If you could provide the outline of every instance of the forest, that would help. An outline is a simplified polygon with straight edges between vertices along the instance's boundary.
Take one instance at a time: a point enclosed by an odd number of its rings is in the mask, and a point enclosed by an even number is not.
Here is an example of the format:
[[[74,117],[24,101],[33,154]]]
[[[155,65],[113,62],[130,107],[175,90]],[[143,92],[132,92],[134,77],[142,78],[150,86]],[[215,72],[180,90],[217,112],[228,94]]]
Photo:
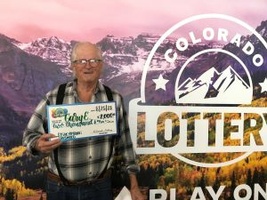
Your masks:
[[[241,184],[245,184],[252,188],[257,184],[266,190],[267,168],[266,167],[267,159],[266,152],[253,152],[246,158],[238,162],[225,167],[201,167],[190,165],[179,160],[175,157],[169,154],[161,154],[153,155],[149,154],[137,156],[141,171],[138,175],[139,182],[143,192],[149,195],[149,189],[161,188],[168,191],[172,188],[176,188],[176,192],[179,199],[189,199],[196,187],[202,188],[207,199],[211,199],[210,193],[205,188],[210,185],[216,192],[221,186],[225,186],[220,199],[233,199],[233,193],[236,187]],[[4,148],[0,148],[0,197],[7,199],[21,199],[36,195],[40,195],[40,190],[42,190],[42,177],[46,170],[46,158],[38,159],[38,167],[34,170],[36,160],[27,153],[26,148],[22,146],[18,146],[13,148],[6,153]],[[233,159],[243,154],[235,151],[235,153],[202,153],[191,155],[182,155],[204,162],[211,162],[215,163]],[[119,155],[114,161],[113,178],[114,190],[116,194],[127,182],[127,177],[120,167],[124,164]],[[261,98],[254,101],[252,105],[259,107],[267,107],[267,102],[266,98]],[[139,128],[142,129],[143,120],[142,116],[139,116]],[[250,129],[245,129],[245,137],[249,137]],[[267,190],[258,199],[264,199],[267,194]],[[6,174],[10,174],[10,169],[14,175],[13,177],[6,177]],[[39,186],[34,188],[28,183],[31,182]],[[142,145],[142,133],[138,140]],[[217,114],[215,114],[208,117],[215,119]],[[29,166],[33,167],[29,175]],[[163,132],[158,128],[158,133]],[[174,125],[179,127],[179,124]],[[26,174],[28,178],[25,179]],[[25,163],[28,163],[26,167]]]

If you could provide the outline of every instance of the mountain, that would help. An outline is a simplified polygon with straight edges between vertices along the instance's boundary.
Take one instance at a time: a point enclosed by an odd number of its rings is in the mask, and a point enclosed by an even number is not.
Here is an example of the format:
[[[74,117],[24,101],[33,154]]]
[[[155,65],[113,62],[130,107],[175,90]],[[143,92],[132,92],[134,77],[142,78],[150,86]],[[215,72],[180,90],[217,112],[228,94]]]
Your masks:
[[[3,106],[0,106],[0,125],[1,129],[0,140],[0,146],[4,148],[5,150],[9,150],[10,147],[14,146],[14,144],[20,144],[21,142],[21,137],[17,137],[22,134],[20,133],[25,127],[26,122],[27,124],[27,118],[23,115],[18,114],[10,105],[8,101],[4,97],[0,96],[0,104]]]
[[[43,59],[38,56],[31,55],[14,45],[4,38],[0,38],[0,68],[1,72],[0,81],[0,91],[2,96],[5,97],[15,110],[22,110],[32,108],[33,104],[36,104],[39,99],[50,89],[58,83],[64,82],[67,78],[65,74],[60,71],[58,65],[52,62]],[[19,96],[21,98],[16,98]]]
[[[239,47],[231,42],[219,48],[227,52],[231,52],[232,56],[221,52],[206,53],[199,55],[189,62],[183,70],[182,76],[178,78],[178,75],[181,69],[181,64],[196,54],[196,52],[202,52],[207,49],[217,48],[215,43],[193,45],[189,44],[188,48],[182,52],[176,52],[178,56],[173,64],[177,65],[169,71],[162,70],[160,66],[166,66],[166,63],[159,61],[157,55],[153,57],[149,73],[146,76],[145,92],[146,104],[151,105],[164,105],[175,104],[177,99],[174,94],[178,90],[173,86],[176,84],[176,80],[179,78],[179,86],[186,81],[197,80],[200,74],[204,74],[210,67],[215,67],[216,70],[220,72],[224,71],[228,66],[232,66],[240,78],[248,84],[250,77],[254,84],[250,84],[253,88],[253,94],[249,94],[254,98],[267,97],[264,93],[259,92],[260,87],[259,82],[263,82],[266,76],[267,54],[266,46],[264,46],[264,40],[260,41],[253,33],[252,35],[242,36],[241,42]],[[158,73],[162,71],[165,79],[170,80],[166,86],[166,91],[160,90],[155,91],[155,88],[151,80],[158,76]],[[205,85],[199,85],[198,91],[202,96],[206,97],[206,95],[216,95],[216,89],[215,91],[211,84],[209,89],[205,88]],[[267,39],[267,21],[263,21],[256,29],[265,40]],[[248,55],[242,48],[246,43],[251,43],[254,49],[252,55]],[[260,67],[256,67],[253,62],[260,60],[255,58],[259,55],[262,56],[263,63]],[[192,99],[196,99],[198,95],[196,93],[190,92],[191,101],[188,94],[188,102],[192,102]],[[175,41],[169,39],[170,45],[175,52]],[[159,72],[153,71],[152,66],[157,68]],[[187,94],[182,92],[177,94],[178,96]],[[238,57],[241,61],[236,60],[234,56]],[[178,103],[187,103],[182,101],[186,99],[185,98]],[[194,87],[196,87],[199,83],[195,83]],[[247,99],[251,99],[251,97],[246,96]],[[163,53],[160,57],[164,57]],[[244,86],[242,82],[239,84]],[[233,92],[236,95],[239,93]],[[229,103],[227,100],[222,100]],[[238,96],[235,98],[240,99]],[[238,102],[241,104],[244,102]],[[161,65],[157,63],[162,63]]]
[[[36,40],[29,43],[21,43],[17,42],[16,44],[19,48],[28,53],[32,55],[35,55],[44,59],[44,60],[52,62],[60,66],[61,71],[70,77],[71,73],[72,75],[71,70],[69,67],[69,59],[72,46],[72,42],[67,42],[55,36],[53,36],[49,38],[39,38]]]
[[[33,110],[45,93],[55,86],[72,78],[72,73],[69,66],[69,59],[71,48],[76,41],[65,41],[55,36],[48,38],[39,38],[34,41],[28,43],[24,43],[0,34],[0,96],[6,103],[9,111],[6,110],[0,113],[0,118],[10,113],[14,112],[19,116],[28,119]],[[118,38],[109,34],[96,44],[102,48],[105,66],[101,80],[102,82],[117,90],[124,96],[126,108],[128,109],[128,104],[131,99],[140,97],[140,84],[145,64],[153,47],[160,37],[160,36],[148,33],[143,33],[135,37],[126,37]],[[218,53],[198,57],[188,65],[188,69],[184,70],[183,76],[180,81],[188,88],[179,92],[179,95],[189,98],[189,94],[193,95],[195,91],[201,92],[204,99],[211,99],[219,96],[229,90],[229,86],[234,89],[233,83],[237,84],[241,87],[246,88],[244,82],[248,83],[247,75],[242,68],[236,69],[237,63],[222,54]],[[146,101],[147,104],[164,104],[175,103],[174,91],[178,89],[174,87],[180,67],[180,63],[184,62],[198,51],[218,46],[214,43],[194,45],[189,45],[188,49],[178,55],[176,62],[171,64],[165,61],[164,54],[167,49],[175,49],[176,38],[168,38],[158,48],[151,60],[152,65],[147,74],[145,87]],[[166,91],[158,91],[155,94],[154,84],[151,80],[158,76],[160,70],[168,79],[170,84],[166,86]],[[245,36],[245,41],[251,39],[257,51],[263,52],[264,58],[264,65],[267,65],[267,53],[265,48],[252,36]],[[249,71],[254,79],[260,81],[264,79],[263,66]],[[227,44],[223,48],[232,52],[236,55],[242,57],[246,56],[243,51],[231,44]],[[266,29],[267,23],[265,20],[256,30],[266,38]],[[204,80],[204,75],[211,79],[213,77],[207,73],[213,73],[214,77],[213,83],[209,84],[208,80]],[[244,60],[244,65],[251,66],[251,59]],[[228,68],[228,71],[232,76],[226,74],[228,66],[232,66],[233,71]],[[21,135],[22,131],[18,130],[15,134]],[[215,69],[207,69],[213,65]]]
[[[177,94],[178,99],[179,97],[179,102],[192,103],[203,103],[207,104],[208,103],[215,104],[219,103],[230,104],[243,104],[251,102],[251,89],[246,83],[230,65],[224,71],[220,73],[213,67],[208,70],[204,73],[200,75],[197,79],[188,78],[178,89]],[[235,91],[242,93],[242,98],[236,98]]]
[[[0,141],[0,146],[6,147],[8,150],[11,146],[15,146],[21,144],[22,133],[33,110],[45,93],[60,83],[65,82],[68,78],[59,68],[57,64],[41,58],[41,57],[30,54],[17,47],[18,41],[14,40],[0,34],[0,99],[1,103],[0,122],[2,133]],[[14,137],[17,137],[16,142],[12,142]]]

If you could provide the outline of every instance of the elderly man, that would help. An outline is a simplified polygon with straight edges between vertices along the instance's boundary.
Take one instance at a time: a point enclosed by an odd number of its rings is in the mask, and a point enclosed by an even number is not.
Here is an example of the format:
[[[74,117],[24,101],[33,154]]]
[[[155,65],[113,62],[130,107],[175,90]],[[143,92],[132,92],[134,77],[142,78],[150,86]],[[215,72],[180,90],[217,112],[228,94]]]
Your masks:
[[[129,175],[131,196],[133,200],[143,200],[144,198],[139,189],[136,174],[140,170],[135,160],[135,157],[129,132],[127,117],[124,109],[122,96],[115,91],[111,90],[98,81],[101,74],[103,66],[102,54],[100,50],[96,45],[89,42],[78,42],[73,48],[71,56],[71,63],[75,77],[73,81],[66,83],[64,89],[59,89],[59,86],[47,93],[45,97],[37,106],[24,132],[23,143],[31,154],[36,155],[49,155],[48,166],[47,187],[46,191],[48,200],[73,200],[77,199],[82,200],[106,200],[113,199],[110,172],[110,167],[115,150],[122,154],[126,164],[126,168]],[[63,142],[52,133],[47,133],[47,125],[46,106],[56,104],[60,95],[60,104],[93,103],[107,101],[111,99],[116,102],[116,107],[118,115],[118,137],[108,135],[104,136],[91,137]]]

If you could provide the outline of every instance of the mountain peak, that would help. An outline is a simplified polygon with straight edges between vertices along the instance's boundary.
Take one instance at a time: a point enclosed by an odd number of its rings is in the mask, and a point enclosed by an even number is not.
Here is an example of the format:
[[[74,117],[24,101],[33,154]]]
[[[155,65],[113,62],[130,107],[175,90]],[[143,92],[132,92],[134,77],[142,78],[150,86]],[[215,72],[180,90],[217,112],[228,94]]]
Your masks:
[[[251,93],[252,87],[249,86],[238,74],[230,65],[225,70],[219,73],[216,69],[212,67],[208,70],[195,79],[189,78],[183,83],[181,85],[177,90],[176,96],[177,101],[185,103],[194,103],[217,104],[243,104],[251,103]],[[242,97],[244,98],[238,98],[234,95],[229,94],[236,94],[235,91],[239,91],[243,94]]]

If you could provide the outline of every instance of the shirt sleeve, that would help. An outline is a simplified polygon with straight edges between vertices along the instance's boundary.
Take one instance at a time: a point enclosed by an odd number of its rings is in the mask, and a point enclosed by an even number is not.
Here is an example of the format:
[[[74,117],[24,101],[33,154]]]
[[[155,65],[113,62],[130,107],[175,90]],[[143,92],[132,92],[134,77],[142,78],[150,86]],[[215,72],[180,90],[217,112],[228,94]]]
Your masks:
[[[46,123],[46,105],[47,107],[49,100],[48,102],[47,96],[43,99],[42,99],[35,109],[23,133],[23,137],[22,142],[24,146],[26,146],[28,152],[29,152],[33,155],[39,155],[39,153],[34,149],[35,145],[36,142],[39,137],[47,131],[45,131]]]
[[[119,118],[118,118],[119,136],[119,141],[118,146],[119,154],[120,152],[123,156],[125,163],[127,172],[130,173],[136,173],[140,171],[140,168],[136,161],[136,157],[133,146],[131,138],[129,126],[128,121],[128,116],[125,110],[123,102],[123,99],[121,95],[119,95],[118,98],[119,98],[117,102]]]

